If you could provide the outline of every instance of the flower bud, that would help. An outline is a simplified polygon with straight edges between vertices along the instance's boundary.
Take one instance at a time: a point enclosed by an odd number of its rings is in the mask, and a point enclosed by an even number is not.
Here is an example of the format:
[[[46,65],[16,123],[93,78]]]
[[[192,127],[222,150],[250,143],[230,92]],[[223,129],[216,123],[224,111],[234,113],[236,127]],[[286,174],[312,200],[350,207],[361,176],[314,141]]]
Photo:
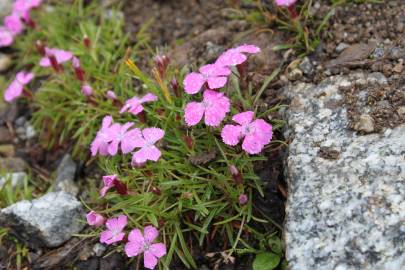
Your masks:
[[[239,200],[239,204],[241,205],[245,205],[248,201],[248,196],[245,194],[240,194],[238,200]]]
[[[112,100],[116,100],[117,98],[115,94],[112,90],[108,90],[106,94],[107,98]]]
[[[45,47],[43,43],[39,40],[38,39],[35,43],[36,48],[38,53],[42,56],[45,56],[46,54]]]
[[[121,195],[128,195],[128,190],[125,184],[118,180],[115,180],[114,182],[114,186],[117,192]]]
[[[154,186],[152,186],[151,191],[153,193],[159,196],[161,195],[161,190],[158,188]]]
[[[89,49],[91,45],[91,41],[89,37],[86,35],[83,37],[83,43],[85,47]]]
[[[182,96],[181,95],[181,92],[179,88],[180,88],[178,83],[176,79],[174,77],[170,82],[171,87],[175,96],[178,97]]]
[[[80,61],[77,57],[73,57],[72,60],[72,66],[73,66],[76,77],[79,81],[85,81],[85,75],[84,71],[81,67]]]
[[[92,87],[88,84],[86,83],[82,85],[81,92],[86,96],[91,96],[93,91]]]
[[[154,58],[155,64],[155,65],[159,73],[161,78],[163,79],[165,76],[167,68],[170,63],[170,59],[165,55],[158,55]]]
[[[230,172],[235,183],[235,184],[240,185],[242,185],[243,181],[242,175],[241,175],[239,171],[236,167],[237,166],[231,165],[229,168]]]
[[[63,69],[62,66],[60,66],[55,56],[56,55],[50,54],[49,53],[48,57],[50,61],[52,67],[57,73],[62,72]]]
[[[90,211],[86,216],[87,222],[89,225],[99,227],[97,226],[102,226],[105,222],[105,218],[101,215],[93,211]]]

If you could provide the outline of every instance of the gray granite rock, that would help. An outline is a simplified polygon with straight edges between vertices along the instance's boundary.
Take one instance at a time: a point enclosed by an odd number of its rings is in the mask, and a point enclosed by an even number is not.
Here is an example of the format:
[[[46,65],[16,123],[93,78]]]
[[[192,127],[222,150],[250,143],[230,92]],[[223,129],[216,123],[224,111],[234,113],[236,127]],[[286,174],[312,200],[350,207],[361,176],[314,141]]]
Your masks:
[[[56,247],[62,244],[71,238],[73,234],[80,232],[84,226],[83,220],[85,214],[81,203],[73,196],[65,192],[52,192],[31,201],[24,200],[16,203],[0,211],[0,226],[8,227],[12,229],[13,234],[21,240],[25,242],[31,247],[35,248],[46,247]]]
[[[362,77],[366,83],[385,84],[387,79],[375,74],[361,74],[362,76],[352,75],[348,77],[338,76],[327,79],[316,86],[303,83],[286,88],[285,94],[291,99],[291,105],[285,112],[288,124],[285,135],[292,139],[287,160],[286,173],[289,189],[285,229],[286,255],[291,270],[315,269],[320,270],[389,269],[402,269],[405,264],[405,159],[405,124],[392,129],[387,129],[379,134],[360,135],[353,131],[347,129],[348,123],[347,112],[338,86],[349,87]],[[332,149],[333,155],[320,155],[320,149]]]
[[[66,154],[63,158],[59,165],[57,169],[56,175],[55,186],[55,191],[64,191],[71,194],[75,196],[77,195],[79,190],[77,186],[74,181],[77,168],[77,164],[74,162],[69,154]]]

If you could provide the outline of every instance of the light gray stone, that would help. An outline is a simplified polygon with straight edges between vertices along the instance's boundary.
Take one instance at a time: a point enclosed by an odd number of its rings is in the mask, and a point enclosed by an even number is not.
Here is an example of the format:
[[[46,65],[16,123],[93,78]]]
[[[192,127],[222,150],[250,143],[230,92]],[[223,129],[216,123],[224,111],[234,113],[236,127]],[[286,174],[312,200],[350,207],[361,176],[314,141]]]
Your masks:
[[[80,232],[83,228],[85,224],[83,221],[85,214],[81,203],[73,196],[65,192],[52,192],[32,201],[24,200],[16,203],[0,211],[0,225],[11,228],[14,235],[21,240],[25,242],[31,247],[35,248],[46,247],[50,248],[59,246],[71,238],[73,234]]]
[[[77,166],[75,162],[74,162],[69,154],[66,154],[63,158],[57,169],[56,175],[55,186],[55,191],[64,191],[71,194],[75,196],[78,194],[79,190],[77,186],[74,181],[77,168]]]
[[[335,76],[322,82],[318,86],[303,83],[285,88],[285,93],[292,101],[291,105],[285,112],[287,123],[286,136],[292,139],[287,160],[286,175],[289,186],[289,193],[285,228],[286,254],[290,269],[295,270],[315,269],[319,270],[342,269],[349,270],[366,269],[402,269],[405,264],[405,161],[404,157],[405,141],[405,125],[386,130],[381,134],[360,135],[353,131],[347,129],[348,124],[347,111],[344,105],[330,106],[330,104],[340,104],[345,99],[339,90],[339,86],[346,87],[356,83],[356,77]],[[335,159],[328,159],[319,155],[320,147],[327,147],[339,151],[339,157]],[[368,83],[386,83],[386,79],[380,74],[363,74]]]
[[[335,49],[336,52],[339,53],[340,53],[347,48],[351,46],[350,45],[346,43],[342,43],[344,42],[338,44],[338,45]]]

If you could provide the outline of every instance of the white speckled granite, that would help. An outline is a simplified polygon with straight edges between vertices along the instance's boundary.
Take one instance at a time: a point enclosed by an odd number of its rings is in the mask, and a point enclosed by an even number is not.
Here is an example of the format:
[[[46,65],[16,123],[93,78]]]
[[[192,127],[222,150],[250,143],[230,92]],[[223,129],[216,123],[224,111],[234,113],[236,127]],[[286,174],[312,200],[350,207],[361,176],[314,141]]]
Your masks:
[[[340,270],[353,269],[388,270],[405,269],[405,125],[386,130],[381,134],[359,135],[347,129],[348,121],[344,105],[335,106],[344,99],[337,87],[361,82],[386,84],[386,78],[381,74],[375,73],[370,75],[356,74],[346,77],[332,77],[315,86],[310,84],[303,84],[287,87],[285,93],[292,101],[291,106],[285,111],[288,124],[286,136],[293,138],[289,148],[286,173],[289,186],[289,195],[285,228],[286,254],[290,269],[295,270],[326,270],[333,269]],[[340,152],[338,159],[333,160],[320,157],[318,152],[322,146]]]

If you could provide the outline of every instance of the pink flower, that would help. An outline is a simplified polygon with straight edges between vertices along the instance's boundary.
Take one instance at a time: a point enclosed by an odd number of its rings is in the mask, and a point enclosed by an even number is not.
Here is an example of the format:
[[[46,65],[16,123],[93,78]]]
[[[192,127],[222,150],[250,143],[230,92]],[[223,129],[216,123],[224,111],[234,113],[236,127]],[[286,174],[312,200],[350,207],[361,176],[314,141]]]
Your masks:
[[[142,148],[134,153],[132,159],[132,166],[138,166],[144,163],[148,160],[155,161],[155,162],[161,157],[161,152],[154,144],[161,139],[162,139],[165,133],[162,129],[156,128],[146,128],[142,130],[142,134],[137,138],[133,140],[133,146]]]
[[[238,198],[240,206],[241,205],[245,205],[248,201],[248,196],[245,194],[240,194],[239,198]]]
[[[221,133],[222,138],[225,144],[233,146],[237,144],[241,138],[244,138],[242,145],[242,149],[251,154],[256,154],[262,151],[263,147],[271,141],[272,137],[272,126],[263,120],[259,119],[253,121],[254,113],[255,112],[249,111],[240,113],[233,116],[232,120],[240,125],[225,125]]]
[[[108,90],[106,94],[108,96],[106,97],[112,100],[116,100],[117,99],[116,95],[112,90]]]
[[[49,58],[50,56],[54,56],[55,57],[58,64],[61,64],[65,62],[69,61],[72,59],[73,55],[71,52],[63,50],[50,48],[45,47],[45,50],[46,56],[41,59],[40,62],[40,66],[44,67],[48,67],[52,65],[50,60]]]
[[[298,0],[275,0],[275,2],[277,6],[281,6],[288,7],[293,5]]]
[[[29,72],[22,71],[18,73],[17,74],[15,80],[11,83],[4,93],[4,98],[7,102],[11,102],[22,94],[24,86],[28,84],[34,77],[34,74]]]
[[[126,101],[125,104],[120,111],[120,113],[124,113],[124,112],[128,111],[134,115],[136,115],[143,111],[144,109],[142,105],[143,103],[148,102],[156,101],[159,98],[150,92],[143,97],[142,98],[134,97]]]
[[[43,0],[16,0],[13,6],[13,12],[16,12],[20,14],[23,14],[30,11],[32,8],[36,8],[39,7],[42,1]]]
[[[109,143],[113,140],[117,130],[119,129],[119,124],[113,124],[113,120],[111,116],[105,116],[102,122],[102,126],[98,132],[95,138],[91,144],[91,150],[92,156],[94,156],[98,153],[100,153],[100,155],[104,156],[108,155],[108,149]]]
[[[241,64],[247,60],[247,56],[243,53],[255,54],[261,52],[260,48],[254,45],[249,45],[245,44],[245,45],[238,46],[240,47],[230,49],[226,51],[217,59],[216,64],[220,66],[228,67],[231,66],[235,66]]]
[[[91,212],[87,213],[86,218],[89,225],[98,227],[99,226],[103,225],[105,221],[105,218],[101,215],[93,211],[89,211]]]
[[[103,176],[103,180],[104,186],[100,191],[100,196],[103,197],[104,197],[108,190],[114,187],[115,186],[115,182],[118,178],[117,179],[117,175],[106,175],[108,176]]]
[[[155,227],[151,226],[147,226],[144,228],[144,232],[143,236],[139,229],[135,229],[130,232],[128,238],[129,242],[125,246],[125,252],[128,257],[133,257],[138,255],[144,252],[144,267],[150,269],[154,269],[158,262],[158,259],[166,255],[166,246],[162,243],[152,243],[158,237],[159,233]]]
[[[13,35],[11,31],[7,28],[2,26],[0,26],[0,47],[5,47],[10,46],[13,42]]]
[[[72,58],[72,66],[76,69],[81,68],[80,60],[76,57],[74,55]]]
[[[103,243],[110,245],[110,244],[124,240],[125,234],[123,231],[124,228],[127,224],[127,216],[123,215],[121,215],[116,218],[111,218],[106,221],[106,224],[107,230],[103,231],[100,236],[100,242]]]
[[[104,186],[103,187],[100,191],[100,196],[103,197],[104,197],[108,190],[114,187],[119,194],[122,195],[127,195],[128,193],[128,191],[126,185],[121,182],[118,178],[117,175],[106,175],[108,176],[103,176],[103,182]]]
[[[213,64],[210,64],[203,66],[199,69],[200,73],[194,72],[191,73],[186,76],[183,83],[185,88],[185,91],[189,94],[193,94],[198,93],[204,84],[208,82],[208,87],[211,89],[217,89],[222,87],[226,84],[227,80],[227,76],[231,73],[230,69],[224,66]]]
[[[205,113],[204,121],[206,125],[211,126],[218,126],[225,117],[230,110],[230,102],[228,98],[222,93],[221,93],[208,89],[204,91],[203,98],[203,102],[191,102],[186,105],[185,112],[185,121],[189,127],[198,124]]]
[[[20,17],[15,13],[12,14],[4,18],[4,26],[10,30],[13,35],[15,35],[19,34],[24,30],[24,26],[22,22]]]
[[[81,90],[82,94],[86,96],[91,96],[93,91],[92,87],[88,84],[86,83],[82,85]]]
[[[124,154],[131,153],[134,149],[136,144],[136,140],[142,136],[141,133],[140,129],[136,128],[129,131],[127,130],[132,127],[134,123],[129,123],[129,122],[122,125],[120,125],[118,129],[117,127],[116,133],[115,133],[113,138],[108,147],[108,153],[111,155],[116,155],[118,151],[119,144],[121,145],[121,149]]]

